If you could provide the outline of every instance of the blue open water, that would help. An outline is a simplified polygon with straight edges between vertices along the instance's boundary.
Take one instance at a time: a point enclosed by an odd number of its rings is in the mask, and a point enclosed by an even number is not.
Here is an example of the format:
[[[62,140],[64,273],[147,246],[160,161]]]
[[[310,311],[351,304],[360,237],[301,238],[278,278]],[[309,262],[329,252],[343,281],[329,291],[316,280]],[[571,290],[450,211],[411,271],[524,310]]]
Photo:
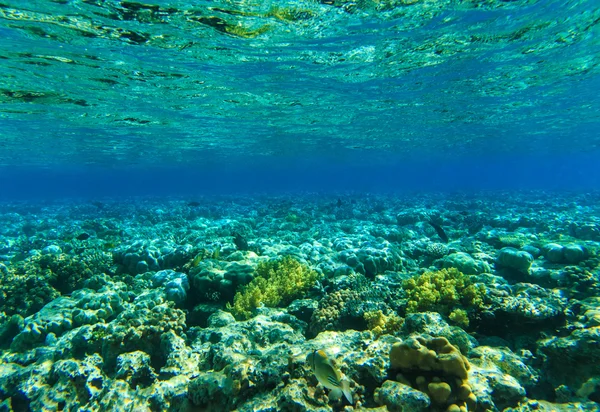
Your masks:
[[[595,188],[599,182],[594,160],[600,149],[598,100],[600,51],[598,28],[599,8],[595,1],[442,1],[222,2],[158,2],[153,5],[128,1],[3,2],[0,8],[0,69],[4,75],[0,88],[0,153],[2,196],[30,193],[76,194],[89,182],[104,193],[190,192],[200,187],[218,191],[319,189],[344,190],[491,188]]]

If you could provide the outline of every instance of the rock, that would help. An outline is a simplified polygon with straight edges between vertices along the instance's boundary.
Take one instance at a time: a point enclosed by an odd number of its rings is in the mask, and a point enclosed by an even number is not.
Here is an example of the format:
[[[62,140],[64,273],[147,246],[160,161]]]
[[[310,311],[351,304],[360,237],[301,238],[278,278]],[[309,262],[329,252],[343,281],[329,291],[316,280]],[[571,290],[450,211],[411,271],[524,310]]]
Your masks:
[[[534,259],[532,255],[525,251],[520,251],[514,248],[510,247],[505,247],[499,251],[496,260],[496,265],[507,268],[512,269],[524,274],[528,274],[532,263]]]
[[[42,254],[47,255],[58,255],[62,253],[62,249],[59,246],[55,245],[50,245],[42,249]]]
[[[456,268],[461,272],[465,274],[469,274],[473,275],[491,271],[491,269],[486,262],[476,260],[472,258],[469,254],[462,252],[456,252],[446,256],[442,260],[442,264],[444,268]]]
[[[152,282],[154,287],[158,287],[162,286],[164,288],[166,299],[178,304],[182,304],[186,300],[188,292],[190,288],[187,275],[184,273],[176,272],[171,269],[158,271],[152,277]]]
[[[581,246],[576,244],[572,244],[564,247],[563,251],[564,257],[567,263],[576,264],[584,260],[587,256],[586,250]]]
[[[428,396],[422,392],[402,383],[389,380],[386,380],[383,385],[375,390],[374,395],[375,401],[380,405],[385,405],[390,412],[425,412],[429,410],[431,402]]]
[[[544,257],[549,261],[553,263],[559,263],[563,262],[564,256],[563,246],[553,243],[549,243],[544,246]]]
[[[149,386],[156,380],[157,375],[151,365],[150,357],[147,353],[140,351],[135,351],[133,352],[125,353],[118,356],[116,361],[117,363],[115,377],[126,381],[132,389],[139,387],[144,388]]]
[[[230,324],[235,323],[235,319],[233,315],[229,312],[224,311],[220,310],[209,316],[208,321],[208,327],[217,328],[224,327]]]
[[[288,307],[288,313],[289,313],[297,318],[302,321],[309,323],[313,314],[318,307],[318,302],[314,300],[310,299],[295,299]]]

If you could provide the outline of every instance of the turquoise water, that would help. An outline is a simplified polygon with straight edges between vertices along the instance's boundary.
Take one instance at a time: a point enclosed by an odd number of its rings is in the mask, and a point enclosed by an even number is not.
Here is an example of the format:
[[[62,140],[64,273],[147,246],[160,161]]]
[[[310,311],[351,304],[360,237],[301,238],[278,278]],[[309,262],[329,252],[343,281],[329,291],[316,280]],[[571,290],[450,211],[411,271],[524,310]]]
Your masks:
[[[596,154],[600,151],[598,103],[600,50],[599,30],[600,8],[596,1],[409,1],[167,2],[143,3],[124,1],[4,1],[0,5],[0,71],[0,162],[8,173],[20,168],[30,173],[40,168],[77,177],[108,170],[143,171],[148,177],[157,170],[208,172],[212,181],[226,170],[238,170],[240,178],[256,171],[307,169],[336,166],[343,174],[365,175],[360,166],[391,168],[407,163],[423,171],[440,164],[457,169],[466,162],[489,164],[491,174],[502,174],[508,161],[554,169],[581,154]],[[576,162],[565,167],[569,173],[592,173]]]
[[[0,0],[0,412],[74,411],[91,412],[297,412],[362,411],[385,412],[600,412],[600,1],[470,0],[173,1],[61,0]]]

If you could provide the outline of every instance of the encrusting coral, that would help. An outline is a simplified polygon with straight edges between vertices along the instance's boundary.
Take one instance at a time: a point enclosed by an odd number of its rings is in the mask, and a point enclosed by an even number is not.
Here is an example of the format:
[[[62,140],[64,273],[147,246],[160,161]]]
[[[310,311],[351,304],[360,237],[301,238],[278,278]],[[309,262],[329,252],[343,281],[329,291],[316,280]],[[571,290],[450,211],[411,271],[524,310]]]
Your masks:
[[[259,263],[256,269],[256,277],[240,291],[235,294],[232,306],[228,303],[228,308],[237,318],[246,319],[251,317],[255,309],[262,305],[272,307],[289,304],[292,300],[299,297],[314,285],[318,278],[318,273],[290,256],[279,259],[275,259]]]

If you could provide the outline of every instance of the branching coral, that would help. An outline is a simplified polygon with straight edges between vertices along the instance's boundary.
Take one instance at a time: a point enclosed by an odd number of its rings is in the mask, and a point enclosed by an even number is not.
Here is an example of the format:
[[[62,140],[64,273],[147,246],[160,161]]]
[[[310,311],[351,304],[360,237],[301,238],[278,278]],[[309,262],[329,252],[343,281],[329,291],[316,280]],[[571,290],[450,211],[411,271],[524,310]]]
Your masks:
[[[403,286],[408,296],[408,302],[406,308],[406,313],[413,313],[427,311],[435,311],[446,316],[450,315],[450,319],[463,326],[467,326],[469,322],[464,309],[479,309],[483,307],[486,293],[485,285],[473,283],[472,276],[466,275],[454,268],[450,268],[432,272],[425,272],[421,276],[404,281]]]
[[[399,331],[405,321],[395,313],[384,314],[382,310],[368,311],[364,313],[364,318],[367,323],[368,328],[377,336],[380,336],[384,334],[394,334]]]
[[[318,278],[318,273],[308,267],[292,257],[287,257],[261,262],[256,269],[256,277],[246,286],[234,296],[233,305],[228,305],[228,309],[236,316],[243,319],[247,319],[251,317],[254,310],[261,305],[272,307],[287,304],[299,297],[314,285]]]

